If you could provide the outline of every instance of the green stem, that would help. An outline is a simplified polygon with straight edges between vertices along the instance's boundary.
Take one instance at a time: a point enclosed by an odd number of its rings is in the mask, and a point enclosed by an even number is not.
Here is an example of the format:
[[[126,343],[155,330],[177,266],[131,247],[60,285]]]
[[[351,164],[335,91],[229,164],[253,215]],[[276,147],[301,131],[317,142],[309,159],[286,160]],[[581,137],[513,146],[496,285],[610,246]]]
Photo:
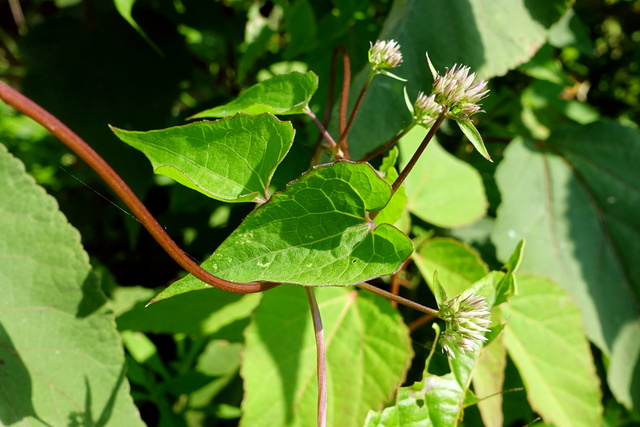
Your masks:
[[[50,113],[26,97],[4,83],[0,81],[0,98],[10,106],[33,119],[44,127],[66,145],[89,165],[114,191],[166,252],[183,268],[194,276],[206,283],[222,290],[239,293],[251,293],[260,292],[276,287],[277,283],[260,282],[239,283],[225,280],[214,275],[198,266],[189,256],[185,254],[171,238],[124,181],[98,153],[76,134]]]
[[[312,315],[315,337],[317,353],[317,369],[318,393],[317,427],[326,427],[327,415],[327,372],[326,351],[321,314],[317,302],[315,295],[315,289],[312,287],[305,287]]]
[[[424,313],[439,317],[439,311],[422,305],[402,297],[386,291],[381,289],[366,282],[363,282],[355,285],[360,288],[378,295],[391,301],[393,301],[411,308]]]

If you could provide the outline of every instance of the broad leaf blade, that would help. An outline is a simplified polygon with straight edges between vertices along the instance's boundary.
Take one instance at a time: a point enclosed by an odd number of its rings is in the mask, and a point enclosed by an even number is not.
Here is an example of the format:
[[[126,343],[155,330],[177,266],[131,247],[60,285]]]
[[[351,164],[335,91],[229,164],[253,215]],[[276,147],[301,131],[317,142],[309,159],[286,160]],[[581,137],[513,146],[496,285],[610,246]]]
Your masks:
[[[323,321],[327,349],[328,409],[328,425],[338,427],[361,426],[369,410],[382,408],[395,388],[402,382],[412,354],[408,331],[401,318],[388,302],[377,297],[359,293],[353,289],[333,288],[319,288],[315,290]],[[260,307],[255,311],[252,323],[246,331],[246,347],[241,373],[245,383],[246,394],[243,403],[242,426],[315,426],[317,405],[316,351],[308,304],[304,290],[285,285],[265,293]]]
[[[283,192],[274,194],[270,200],[253,211],[201,267],[225,279],[240,282],[259,280],[314,286],[347,286],[397,271],[414,249],[408,237],[389,224],[374,225],[367,217],[367,212],[382,209],[391,197],[390,186],[366,163],[340,162],[315,168],[288,185]],[[162,292],[156,299],[161,299],[208,286],[191,276],[187,276]]]
[[[413,254],[413,258],[425,280],[432,286],[432,278],[437,270],[438,277],[443,284],[447,295],[455,296],[460,294],[489,272],[487,266],[476,251],[462,242],[447,238],[435,238],[427,241]]]
[[[318,77],[313,72],[301,73],[294,72],[286,75],[277,75],[270,79],[260,82],[244,91],[240,96],[230,103],[195,114],[192,118],[221,117],[229,117],[238,113],[255,114],[270,113],[280,115],[298,114],[303,113],[318,86]]]
[[[431,141],[425,152],[418,161],[414,169],[408,176],[405,182],[406,193],[408,198],[407,206],[411,213],[428,222],[443,227],[455,227],[471,223],[485,215],[487,204],[483,183],[479,173],[471,166],[449,154],[435,141]],[[400,147],[402,158],[402,163],[406,165],[426,134],[425,130],[420,127],[416,127],[401,140]]]
[[[115,134],[123,141],[144,153],[152,163],[155,173],[166,175],[186,186],[213,198],[228,202],[265,201],[268,197],[268,187],[275,170],[289,150],[293,141],[294,131],[290,122],[282,122],[273,116],[267,114],[258,116],[239,115],[231,119],[219,120],[214,122],[203,121],[177,127],[146,132],[127,131],[120,129],[112,128]]]
[[[520,141],[511,142],[496,175],[502,198],[492,238],[500,258],[505,259],[517,241],[526,237],[527,245],[520,268],[523,273],[538,273],[547,275],[569,292],[580,308],[589,338],[610,357],[607,380],[616,398],[628,407],[640,405],[640,311],[638,307],[639,274],[636,254],[640,251],[640,221],[636,211],[640,196],[640,182],[636,167],[640,162],[640,136],[637,131],[609,122],[601,122],[590,125],[570,127],[552,136],[548,146]]]
[[[501,307],[503,319],[507,324],[504,330],[504,342],[510,356],[514,361],[526,385],[528,398],[536,412],[541,414],[545,422],[564,426],[593,426],[602,424],[602,411],[599,379],[595,370],[588,342],[585,337],[579,311],[562,289],[548,279],[531,275],[524,276],[518,275],[518,294]]]
[[[111,313],[81,245],[79,236],[59,211],[56,202],[25,173],[22,165],[6,152],[4,146],[0,145],[0,273],[0,361],[0,425],[79,425],[144,426],[131,398],[125,374],[124,355]]]

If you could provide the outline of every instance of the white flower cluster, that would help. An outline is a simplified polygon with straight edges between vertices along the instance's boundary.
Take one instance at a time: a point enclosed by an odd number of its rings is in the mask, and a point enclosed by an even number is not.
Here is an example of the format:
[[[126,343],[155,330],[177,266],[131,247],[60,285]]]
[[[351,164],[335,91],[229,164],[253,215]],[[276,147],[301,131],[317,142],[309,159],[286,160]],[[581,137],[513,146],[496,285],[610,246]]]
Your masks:
[[[469,295],[463,299],[460,295],[450,300],[445,301],[440,309],[440,316],[446,323],[446,330],[441,334],[440,341],[444,351],[451,357],[456,358],[456,351],[462,354],[467,353],[472,353],[478,350],[487,339],[483,334],[489,331],[488,327],[492,321],[489,318],[490,315],[485,298],[481,296]]]

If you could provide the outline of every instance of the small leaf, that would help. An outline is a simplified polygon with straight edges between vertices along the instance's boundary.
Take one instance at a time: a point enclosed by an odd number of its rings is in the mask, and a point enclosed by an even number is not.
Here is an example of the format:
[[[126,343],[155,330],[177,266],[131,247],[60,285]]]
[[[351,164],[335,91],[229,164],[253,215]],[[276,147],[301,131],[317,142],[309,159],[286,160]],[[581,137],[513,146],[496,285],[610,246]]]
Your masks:
[[[316,90],[318,86],[318,77],[312,72],[303,73],[294,72],[284,75],[278,75],[252,86],[242,93],[238,98],[227,104],[203,111],[190,118],[221,117],[228,117],[240,112],[250,114],[270,113],[280,115],[298,114],[303,113]]]
[[[563,426],[594,426],[602,424],[602,413],[600,385],[582,323],[580,313],[565,291],[548,279],[531,275],[518,275],[519,293],[507,303],[501,306],[503,318],[507,323],[504,333],[504,342],[525,383],[528,398],[535,411],[541,414],[545,422]]]
[[[315,290],[322,317],[327,351],[328,411],[328,426],[362,426],[369,409],[378,410],[382,408],[395,388],[402,383],[412,356],[411,343],[407,327],[388,301],[373,295],[342,288],[321,288]],[[244,411],[240,426],[315,426],[317,409],[316,351],[307,298],[302,289],[285,285],[264,293],[261,305],[254,313],[252,322],[245,333],[246,345],[241,372],[246,392],[242,405]]]
[[[134,4],[136,0],[114,0],[114,3],[118,12],[144,39],[157,53],[163,56],[163,54],[161,50],[138,24],[135,20],[132,15],[132,11]]]
[[[408,237],[389,224],[374,225],[368,218],[368,212],[381,209],[389,201],[391,189],[369,164],[363,163],[340,162],[316,167],[288,185],[283,192],[277,193],[266,203],[254,210],[201,267],[223,278],[238,282],[246,282],[258,280],[314,286],[347,286],[377,277],[395,273],[414,249]],[[192,276],[187,276],[169,287],[155,298],[158,300],[193,290],[209,287]]]
[[[486,159],[493,162],[485,146],[481,136],[471,121],[472,120],[455,120],[459,127],[478,152]]]
[[[396,191],[390,201],[379,213],[375,218],[376,225],[384,223],[391,224],[395,224],[401,219],[406,207],[406,202],[407,198],[404,186],[400,186]],[[384,175],[384,180],[391,186],[398,176],[395,166],[398,158],[398,151],[397,147],[393,147],[383,159],[382,163],[379,169]]]
[[[238,115],[231,119],[198,122],[182,126],[146,132],[127,131],[111,127],[115,134],[123,141],[144,153],[152,163],[155,173],[165,175],[188,187],[196,190],[210,197],[227,202],[263,202],[267,199],[269,183],[277,167],[290,149],[293,139],[294,131],[290,122],[282,122],[271,115],[266,114],[258,116]]]

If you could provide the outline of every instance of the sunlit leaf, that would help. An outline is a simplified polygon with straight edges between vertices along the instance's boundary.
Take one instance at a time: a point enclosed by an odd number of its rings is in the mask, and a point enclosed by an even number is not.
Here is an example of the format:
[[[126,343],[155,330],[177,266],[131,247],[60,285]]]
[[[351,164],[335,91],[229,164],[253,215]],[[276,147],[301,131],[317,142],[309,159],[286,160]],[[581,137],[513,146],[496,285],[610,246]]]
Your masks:
[[[240,112],[250,114],[270,113],[279,115],[300,114],[304,111],[318,87],[318,77],[312,72],[303,73],[293,72],[289,74],[278,75],[251,86],[232,101],[224,105],[203,111],[190,118],[223,117],[232,116]]]
[[[282,122],[271,115],[266,114],[258,116],[237,115],[233,118],[215,121],[202,121],[182,126],[145,132],[129,131],[113,128],[114,133],[126,143],[143,152],[150,160],[156,173],[168,176],[180,183],[213,198],[229,202],[265,201],[268,196],[269,183],[275,170],[289,150],[293,140],[294,132],[290,122]]]
[[[395,388],[403,381],[412,353],[408,331],[402,319],[386,300],[350,289],[336,288],[315,288],[322,317],[327,350],[328,412],[328,426],[340,427],[361,426],[369,410],[382,408]],[[246,333],[246,348],[241,372],[246,392],[242,407],[244,411],[240,426],[316,426],[317,394],[315,341],[307,299],[303,289],[285,285],[265,293],[260,307],[255,311],[252,322]]]

